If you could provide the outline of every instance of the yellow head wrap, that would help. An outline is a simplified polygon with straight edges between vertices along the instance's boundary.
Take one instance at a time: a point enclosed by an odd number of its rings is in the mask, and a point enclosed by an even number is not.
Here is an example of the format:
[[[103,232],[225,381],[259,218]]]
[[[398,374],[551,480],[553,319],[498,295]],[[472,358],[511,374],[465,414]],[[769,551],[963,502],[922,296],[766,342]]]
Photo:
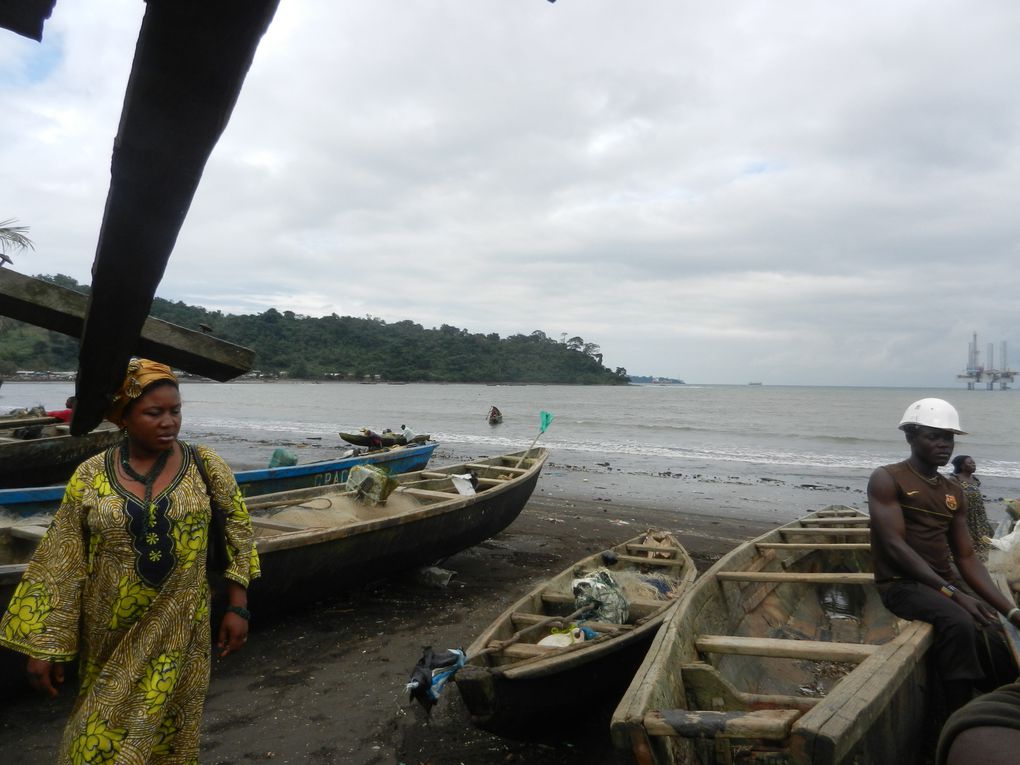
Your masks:
[[[120,388],[113,398],[110,406],[106,414],[106,419],[119,426],[124,410],[131,401],[139,397],[151,384],[161,380],[171,380],[175,385],[179,382],[170,368],[163,364],[146,359],[132,358],[128,365],[125,379]]]

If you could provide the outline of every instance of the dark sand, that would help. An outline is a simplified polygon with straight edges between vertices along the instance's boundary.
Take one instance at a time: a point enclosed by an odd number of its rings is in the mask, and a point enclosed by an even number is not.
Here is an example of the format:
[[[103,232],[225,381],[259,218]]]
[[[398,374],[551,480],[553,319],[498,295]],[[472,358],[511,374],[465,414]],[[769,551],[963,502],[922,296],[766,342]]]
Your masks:
[[[261,763],[368,764],[375,763],[495,765],[499,763],[616,763],[629,761],[613,750],[607,732],[570,736],[549,744],[520,743],[475,730],[454,686],[448,686],[428,722],[418,705],[409,701],[403,687],[425,644],[440,649],[466,646],[493,618],[536,583],[581,558],[629,538],[649,527],[668,528],[678,534],[702,570],[729,549],[777,524],[778,518],[758,521],[673,512],[665,525],[662,511],[573,499],[554,499],[538,492],[518,519],[502,533],[441,563],[457,573],[446,588],[431,587],[411,573],[342,593],[310,610],[271,624],[259,623],[257,612],[245,652],[215,663],[205,716],[201,762],[206,765]],[[0,709],[0,763],[52,763],[73,692],[66,688],[55,703],[33,696]],[[584,703],[584,699],[564,699],[564,703]]]

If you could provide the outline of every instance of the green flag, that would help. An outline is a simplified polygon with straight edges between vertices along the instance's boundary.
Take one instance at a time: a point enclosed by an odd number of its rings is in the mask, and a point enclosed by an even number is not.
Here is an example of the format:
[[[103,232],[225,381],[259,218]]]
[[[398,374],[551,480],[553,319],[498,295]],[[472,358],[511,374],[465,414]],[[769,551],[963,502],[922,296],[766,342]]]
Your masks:
[[[540,411],[540,432],[543,433],[545,432],[553,420],[555,416],[551,413],[546,411]]]

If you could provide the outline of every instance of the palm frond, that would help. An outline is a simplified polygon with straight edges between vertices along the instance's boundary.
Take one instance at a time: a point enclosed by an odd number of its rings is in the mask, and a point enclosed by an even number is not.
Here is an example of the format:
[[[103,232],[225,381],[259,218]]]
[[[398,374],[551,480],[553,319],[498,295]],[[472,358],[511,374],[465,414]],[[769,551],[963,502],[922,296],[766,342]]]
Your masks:
[[[7,246],[15,247],[17,250],[30,249],[34,249],[34,245],[27,235],[30,227],[10,225],[15,223],[16,219],[11,219],[0,221],[0,252],[6,251]]]

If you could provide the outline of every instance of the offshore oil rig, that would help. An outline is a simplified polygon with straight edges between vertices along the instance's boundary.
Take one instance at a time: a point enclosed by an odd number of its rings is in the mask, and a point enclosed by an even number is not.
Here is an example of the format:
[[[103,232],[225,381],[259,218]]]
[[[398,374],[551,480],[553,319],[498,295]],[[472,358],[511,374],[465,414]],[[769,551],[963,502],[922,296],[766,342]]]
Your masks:
[[[977,341],[977,333],[975,332],[972,340],[968,346],[968,358],[966,370],[956,378],[967,380],[967,389],[972,390],[983,383],[988,390],[993,390],[997,387],[1001,390],[1009,389],[1010,385],[1014,380],[1016,372],[1008,367],[1007,346],[1006,340],[1001,342],[1000,362],[1001,366],[997,368],[995,362],[994,344],[987,343],[987,366],[980,365]]]

